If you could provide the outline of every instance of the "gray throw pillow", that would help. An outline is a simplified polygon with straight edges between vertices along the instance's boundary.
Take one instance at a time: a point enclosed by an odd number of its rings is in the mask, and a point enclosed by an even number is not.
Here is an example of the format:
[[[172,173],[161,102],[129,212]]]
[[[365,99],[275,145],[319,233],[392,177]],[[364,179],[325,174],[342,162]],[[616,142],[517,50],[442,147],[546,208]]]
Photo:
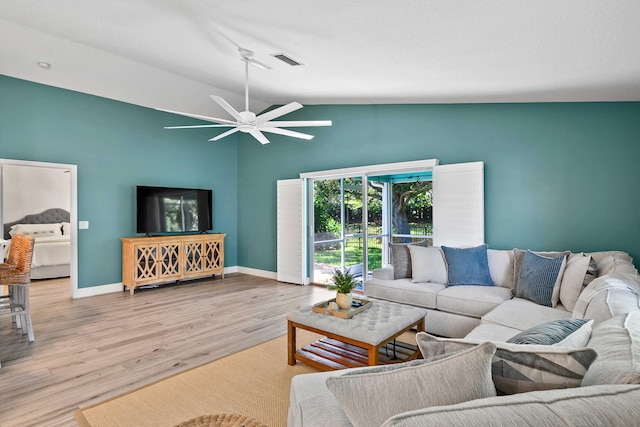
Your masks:
[[[520,275],[520,271],[524,255],[530,250],[523,250],[515,248],[513,249],[514,259],[514,285],[513,289],[517,292],[517,288]],[[571,252],[569,251],[560,252],[556,251],[530,251],[537,255],[549,258],[554,258],[565,257],[566,260],[570,256]],[[560,287],[562,275],[561,273],[553,291],[552,298],[552,306],[555,307],[559,301]],[[566,266],[566,262],[562,269],[562,274]]]
[[[527,345],[496,342],[497,349],[492,362],[492,376],[496,389],[503,394],[513,394],[539,390],[560,389],[564,388],[579,387],[589,368],[598,356],[595,350],[588,348],[569,348],[556,346],[538,345]],[[453,339],[439,338],[423,332],[416,334],[416,340],[421,352],[425,358],[458,351],[478,345],[478,340]]]
[[[583,283],[583,289],[589,285],[597,276],[597,263],[591,255],[589,265],[586,272]]]
[[[542,256],[528,250],[524,255],[520,268],[516,291],[516,297],[527,299],[542,305],[550,307],[556,306],[553,302],[554,293],[556,287],[558,295],[563,270],[566,262],[566,256],[553,258]]]
[[[404,412],[432,406],[450,405],[476,399],[495,396],[496,392],[491,379],[491,360],[496,348],[495,344],[484,343],[439,360],[382,372],[362,373],[355,371],[351,374],[328,378],[326,382],[327,387],[336,397],[352,424],[356,427],[380,426],[391,416]]]
[[[563,306],[568,311],[573,311],[576,303],[583,288],[585,279],[587,274],[592,257],[583,253],[571,253],[567,259],[565,268],[560,285],[559,295],[559,299]]]
[[[394,244],[390,243],[389,247],[391,254],[391,260],[394,271],[394,279],[408,278],[412,277],[412,268],[411,257],[408,245],[428,246],[429,240],[424,240],[421,242],[414,243]]]
[[[539,325],[533,327],[518,334],[506,341],[507,343],[522,344],[549,345],[553,345],[559,343],[582,328],[585,324],[594,322],[590,319],[568,318],[566,319],[560,319]],[[576,347],[583,347],[587,343],[590,334],[588,334],[585,341]]]

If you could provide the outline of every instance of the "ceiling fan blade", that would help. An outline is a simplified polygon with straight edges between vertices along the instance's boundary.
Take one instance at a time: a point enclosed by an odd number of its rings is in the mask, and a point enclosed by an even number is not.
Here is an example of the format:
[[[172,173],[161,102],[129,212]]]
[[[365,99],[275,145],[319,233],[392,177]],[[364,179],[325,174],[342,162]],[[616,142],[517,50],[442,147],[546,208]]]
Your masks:
[[[237,127],[234,128],[229,130],[217,136],[210,139],[208,140],[211,141],[217,141],[238,131],[240,129]]]
[[[225,127],[233,126],[235,125],[225,124],[212,124],[210,125],[195,125],[175,126],[165,126],[164,129],[185,129],[204,128]]]
[[[184,116],[198,119],[202,120],[216,123],[233,125],[237,125],[237,122],[229,120],[216,118],[189,113],[182,112],[171,110],[156,108],[156,110]]]
[[[238,111],[236,110],[228,103],[222,98],[218,96],[212,95],[210,95],[211,99],[212,99],[216,102],[224,109],[233,117],[238,121],[241,121],[242,118]]]
[[[259,129],[253,129],[249,131],[250,134],[262,144],[266,144],[270,143],[270,142]]]
[[[262,124],[272,119],[282,116],[297,110],[303,107],[300,103],[294,102],[290,103],[272,110],[262,114],[256,117],[256,124]]]
[[[297,138],[309,140],[315,137],[312,135],[303,133],[274,127],[261,127],[260,130],[264,132],[268,132],[281,135]]]
[[[265,70],[265,69],[268,70],[272,69],[272,67],[263,63],[252,58],[252,59],[247,60],[248,62],[257,68]]]
[[[296,127],[319,126],[332,126],[332,120],[320,120],[318,121],[269,121],[261,124],[264,126],[271,127]]]

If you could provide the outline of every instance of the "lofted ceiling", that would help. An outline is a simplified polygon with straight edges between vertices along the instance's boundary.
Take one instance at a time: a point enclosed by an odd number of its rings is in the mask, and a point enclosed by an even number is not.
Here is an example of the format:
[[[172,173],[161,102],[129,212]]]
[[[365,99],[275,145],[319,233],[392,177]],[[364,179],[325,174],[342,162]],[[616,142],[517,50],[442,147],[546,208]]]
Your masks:
[[[269,70],[250,68],[250,106],[253,111],[293,101],[309,104],[454,103],[513,102],[640,101],[640,2],[636,0],[444,0],[351,0],[269,0],[206,1],[202,0],[0,0],[0,74],[142,105],[224,117],[228,117],[207,95],[218,94],[240,110],[244,107],[244,69],[236,45],[255,51],[255,58],[273,68]],[[282,52],[305,65],[293,67],[271,56]],[[40,60],[52,64],[48,70],[37,66]]]

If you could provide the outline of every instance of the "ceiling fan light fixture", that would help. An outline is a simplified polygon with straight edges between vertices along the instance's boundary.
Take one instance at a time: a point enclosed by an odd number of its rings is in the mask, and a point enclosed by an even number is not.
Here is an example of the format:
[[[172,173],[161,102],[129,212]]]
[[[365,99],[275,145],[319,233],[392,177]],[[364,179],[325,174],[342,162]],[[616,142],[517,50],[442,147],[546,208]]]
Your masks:
[[[294,59],[290,56],[284,53],[274,53],[270,55],[282,61],[291,66],[299,66],[304,65],[304,64]]]

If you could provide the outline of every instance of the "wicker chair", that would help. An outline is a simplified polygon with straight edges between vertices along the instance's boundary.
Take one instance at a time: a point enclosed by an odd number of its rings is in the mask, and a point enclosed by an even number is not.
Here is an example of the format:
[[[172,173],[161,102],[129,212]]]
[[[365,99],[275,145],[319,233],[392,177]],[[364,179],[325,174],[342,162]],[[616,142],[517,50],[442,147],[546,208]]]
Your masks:
[[[0,264],[0,285],[6,285],[9,289],[8,295],[2,298],[5,300],[0,304],[0,317],[12,317],[18,328],[22,329],[22,333],[28,335],[29,342],[34,342],[34,336],[30,313],[29,292],[31,267],[33,252],[34,238],[32,237],[19,234],[12,236],[8,259],[6,263]]]

